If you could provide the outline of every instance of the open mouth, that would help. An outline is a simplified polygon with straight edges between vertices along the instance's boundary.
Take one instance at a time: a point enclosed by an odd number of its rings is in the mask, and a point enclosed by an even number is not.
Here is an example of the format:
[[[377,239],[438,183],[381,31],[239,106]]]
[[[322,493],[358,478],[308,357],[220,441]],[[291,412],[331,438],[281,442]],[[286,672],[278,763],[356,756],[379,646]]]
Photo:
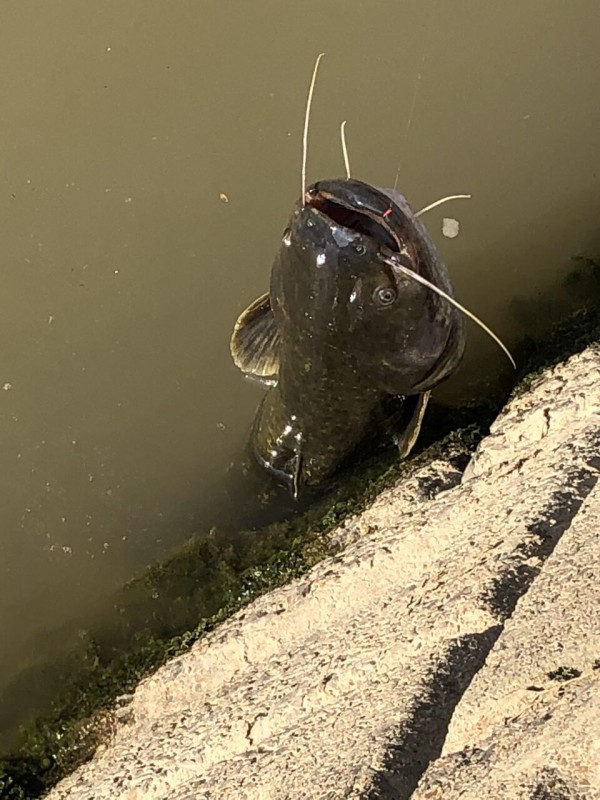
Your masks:
[[[322,192],[309,192],[306,196],[306,205],[315,209],[339,225],[371,238],[395,252],[400,252],[398,242],[381,218],[364,211],[358,211],[354,208],[350,208],[335,201]]]

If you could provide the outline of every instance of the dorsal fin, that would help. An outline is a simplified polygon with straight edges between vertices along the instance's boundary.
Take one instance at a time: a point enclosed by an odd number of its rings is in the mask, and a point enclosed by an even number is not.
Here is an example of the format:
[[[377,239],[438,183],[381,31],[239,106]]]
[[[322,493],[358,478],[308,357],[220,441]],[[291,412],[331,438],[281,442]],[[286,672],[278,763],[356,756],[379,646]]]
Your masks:
[[[268,292],[259,297],[242,312],[236,321],[230,343],[231,354],[235,364],[244,374],[270,386],[275,385],[278,379],[280,338],[271,306]]]

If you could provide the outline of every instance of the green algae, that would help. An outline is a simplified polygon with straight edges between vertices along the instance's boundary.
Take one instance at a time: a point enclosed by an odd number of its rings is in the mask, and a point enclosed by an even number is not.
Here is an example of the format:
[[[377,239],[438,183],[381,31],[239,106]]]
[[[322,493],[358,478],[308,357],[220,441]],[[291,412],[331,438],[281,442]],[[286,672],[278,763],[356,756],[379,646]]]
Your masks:
[[[484,402],[453,410],[433,408],[421,445],[421,451],[407,462],[400,462],[389,452],[372,459],[359,470],[344,474],[332,492],[295,519],[269,525],[259,531],[238,531],[228,538],[213,530],[193,538],[172,557],[150,568],[124,587],[115,601],[119,625],[78,633],[71,654],[49,668],[59,689],[50,709],[25,725],[16,751],[0,760],[0,797],[10,800],[33,800],[90,757],[98,745],[109,738],[122,705],[141,679],[172,657],[184,652],[196,641],[256,597],[303,574],[323,558],[336,552],[329,534],[344,518],[363,509],[382,491],[439,455],[463,456],[474,449],[510,393],[500,389]],[[525,341],[515,355],[522,366],[513,395],[527,391],[543,371],[600,338],[600,309],[583,310],[558,326],[544,343]]]

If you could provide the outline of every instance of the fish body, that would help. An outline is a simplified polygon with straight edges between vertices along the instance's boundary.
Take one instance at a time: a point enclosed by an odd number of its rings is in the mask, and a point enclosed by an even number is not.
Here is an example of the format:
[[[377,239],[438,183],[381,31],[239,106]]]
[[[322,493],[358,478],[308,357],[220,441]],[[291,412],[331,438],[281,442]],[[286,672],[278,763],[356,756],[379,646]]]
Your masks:
[[[462,316],[449,302],[402,272],[401,267],[419,275],[452,296],[452,288],[447,270],[425,226],[398,191],[378,189],[361,181],[336,179],[312,184],[295,207],[272,267],[270,291],[256,300],[237,320],[231,344],[234,361],[244,372],[270,386],[257,414],[252,435],[254,453],[261,464],[289,484],[295,497],[303,486],[315,486],[324,482],[367,435],[385,422],[382,409],[388,396],[404,398],[405,415],[396,436],[402,454],[406,456],[416,438],[430,390],[456,370],[464,349],[465,331]]]

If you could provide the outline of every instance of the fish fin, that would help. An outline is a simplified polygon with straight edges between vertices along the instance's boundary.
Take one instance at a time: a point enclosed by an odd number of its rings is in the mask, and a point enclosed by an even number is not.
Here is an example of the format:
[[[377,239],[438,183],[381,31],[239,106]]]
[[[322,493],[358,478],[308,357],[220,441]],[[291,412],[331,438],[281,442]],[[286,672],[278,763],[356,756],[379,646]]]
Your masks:
[[[280,338],[271,307],[269,293],[265,293],[255,300],[238,318],[235,324],[230,343],[230,349],[233,360],[236,366],[249,377],[269,386],[276,385],[279,371],[279,356]]]
[[[401,432],[395,436],[395,441],[399,451],[400,458],[406,458],[412,450],[416,442],[420,432],[425,412],[430,398],[431,392],[427,391],[420,394],[406,397],[405,402],[407,405],[406,412],[410,413],[410,417]]]

